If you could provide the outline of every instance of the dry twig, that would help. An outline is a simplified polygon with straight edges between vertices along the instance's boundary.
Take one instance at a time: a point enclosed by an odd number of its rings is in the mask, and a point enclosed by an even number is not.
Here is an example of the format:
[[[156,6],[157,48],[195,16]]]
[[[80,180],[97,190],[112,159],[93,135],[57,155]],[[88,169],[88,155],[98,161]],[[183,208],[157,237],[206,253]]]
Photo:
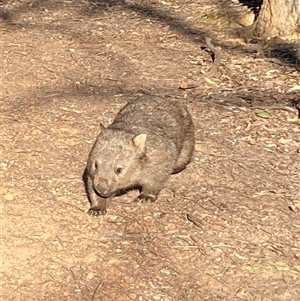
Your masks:
[[[219,46],[215,47],[211,42],[211,38],[207,37],[205,37],[205,41],[208,48],[213,54],[213,62],[211,66],[210,70],[207,75],[210,77],[214,77],[218,74],[221,61],[221,51],[220,53],[221,48]]]

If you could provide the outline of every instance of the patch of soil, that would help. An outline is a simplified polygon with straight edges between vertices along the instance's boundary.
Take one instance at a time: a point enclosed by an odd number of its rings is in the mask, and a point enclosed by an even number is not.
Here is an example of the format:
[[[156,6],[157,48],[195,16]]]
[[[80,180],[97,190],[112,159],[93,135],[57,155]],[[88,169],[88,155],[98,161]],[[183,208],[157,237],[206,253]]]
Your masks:
[[[245,44],[239,33],[241,29],[234,21],[249,8],[227,1],[155,1],[57,1],[9,0],[1,5],[1,51],[2,55],[1,90],[1,174],[2,260],[1,275],[3,300],[119,300],[210,300],[248,300],[297,301],[300,294],[300,128],[297,108],[291,105],[299,103],[299,74],[295,65],[266,60],[257,44]],[[99,130],[99,122],[108,125],[123,105],[144,92],[185,102],[193,116],[196,127],[196,146],[193,160],[187,169],[171,178],[155,203],[138,205],[132,201],[138,192],[133,191],[117,198],[109,206],[106,216],[90,217],[87,213],[89,206],[81,179],[88,153]],[[207,35],[222,56],[216,74],[211,77],[212,55],[205,42]]]

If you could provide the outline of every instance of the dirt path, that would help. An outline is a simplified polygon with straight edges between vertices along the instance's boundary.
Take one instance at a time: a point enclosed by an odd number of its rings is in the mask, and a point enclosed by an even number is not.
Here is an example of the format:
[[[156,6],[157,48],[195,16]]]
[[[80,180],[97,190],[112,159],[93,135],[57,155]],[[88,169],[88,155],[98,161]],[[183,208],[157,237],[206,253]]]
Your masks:
[[[246,44],[236,34],[239,29],[232,20],[247,9],[224,1],[45,1],[8,1],[2,6],[1,43],[1,143],[2,300],[20,301],[29,300],[139,300],[184,301],[250,300],[297,301],[300,295],[300,125],[296,109],[291,107],[291,101],[299,99],[299,72],[291,65],[276,64],[259,57],[256,45]],[[155,204],[133,204],[134,191],[116,199],[109,207],[107,215],[95,218],[87,216],[88,204],[81,177],[89,150],[98,132],[99,122],[108,125],[119,109],[130,99],[136,98],[143,91],[186,102],[195,120],[197,143],[193,161],[185,171],[171,178]],[[212,57],[202,49],[205,36],[210,36],[214,44],[221,47],[222,58],[218,79],[204,79],[204,74],[209,72]],[[250,105],[261,107],[272,106],[270,118],[262,118],[257,114],[261,109],[250,109]],[[181,84],[192,89],[178,89]]]

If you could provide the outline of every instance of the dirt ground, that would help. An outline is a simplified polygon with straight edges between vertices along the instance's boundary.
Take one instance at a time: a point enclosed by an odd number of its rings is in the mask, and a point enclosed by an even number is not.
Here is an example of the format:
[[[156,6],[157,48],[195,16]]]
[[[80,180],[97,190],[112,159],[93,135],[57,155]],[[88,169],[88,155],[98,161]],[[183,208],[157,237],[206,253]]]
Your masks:
[[[237,23],[238,18],[251,10],[235,1],[201,0],[148,0],[82,1],[10,0],[1,3],[1,134],[1,263],[2,300],[16,301],[33,300],[99,300],[224,301],[228,300],[267,301],[299,301],[300,291],[300,125],[297,108],[300,98],[300,75],[295,57],[297,44],[293,41],[267,51],[254,41],[247,42],[242,36],[244,28]],[[196,127],[196,146],[192,163],[182,172],[170,178],[155,204],[137,204],[132,201],[137,190],[116,198],[109,206],[106,216],[92,217],[87,214],[89,205],[81,179],[88,153],[99,130],[99,122],[108,125],[125,102],[144,93],[150,93],[186,103],[193,117]],[[205,36],[209,37],[222,56],[217,75],[211,76],[212,55],[205,47]]]

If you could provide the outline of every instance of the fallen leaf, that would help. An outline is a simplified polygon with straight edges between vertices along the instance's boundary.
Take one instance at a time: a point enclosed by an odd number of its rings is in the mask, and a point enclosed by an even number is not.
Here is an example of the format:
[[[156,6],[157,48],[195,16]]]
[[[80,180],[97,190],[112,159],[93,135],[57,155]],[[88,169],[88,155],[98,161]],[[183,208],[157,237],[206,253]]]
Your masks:
[[[201,144],[197,143],[195,145],[195,150],[200,152],[203,151],[204,148]]]
[[[262,118],[267,119],[271,117],[271,114],[269,112],[265,111],[260,111],[256,113],[256,115]]]
[[[8,193],[4,195],[4,199],[7,201],[11,201],[14,200],[14,195],[10,193]]]
[[[82,258],[83,262],[89,264],[97,261],[98,259],[98,255],[95,253],[90,253],[84,257],[83,256],[83,260]]]
[[[213,20],[217,18],[217,15],[214,13],[207,13],[206,16],[207,19]]]
[[[87,276],[86,277],[87,280],[90,280],[94,278],[94,273],[93,272],[89,272]]]
[[[38,129],[35,129],[30,133],[34,136],[42,135],[42,131]]]
[[[217,224],[213,224],[211,227],[212,230],[220,232],[224,231],[224,227],[220,225]]]
[[[71,128],[69,128],[63,127],[59,129],[63,132],[66,132],[70,134],[71,135],[77,134],[78,133],[78,129],[74,128],[69,127]]]
[[[183,80],[180,84],[179,88],[184,90],[188,88],[188,83],[184,81]]]
[[[278,141],[279,143],[284,144],[289,144],[294,142],[293,139],[288,138],[290,139],[285,139],[281,137]]]
[[[288,92],[297,91],[295,90],[300,90],[300,85],[297,85],[293,87],[288,90]]]
[[[253,138],[250,138],[246,141],[251,145],[255,145],[257,142],[257,140]]]
[[[214,85],[218,85],[218,83],[207,77],[204,77],[205,81],[209,84]]]

